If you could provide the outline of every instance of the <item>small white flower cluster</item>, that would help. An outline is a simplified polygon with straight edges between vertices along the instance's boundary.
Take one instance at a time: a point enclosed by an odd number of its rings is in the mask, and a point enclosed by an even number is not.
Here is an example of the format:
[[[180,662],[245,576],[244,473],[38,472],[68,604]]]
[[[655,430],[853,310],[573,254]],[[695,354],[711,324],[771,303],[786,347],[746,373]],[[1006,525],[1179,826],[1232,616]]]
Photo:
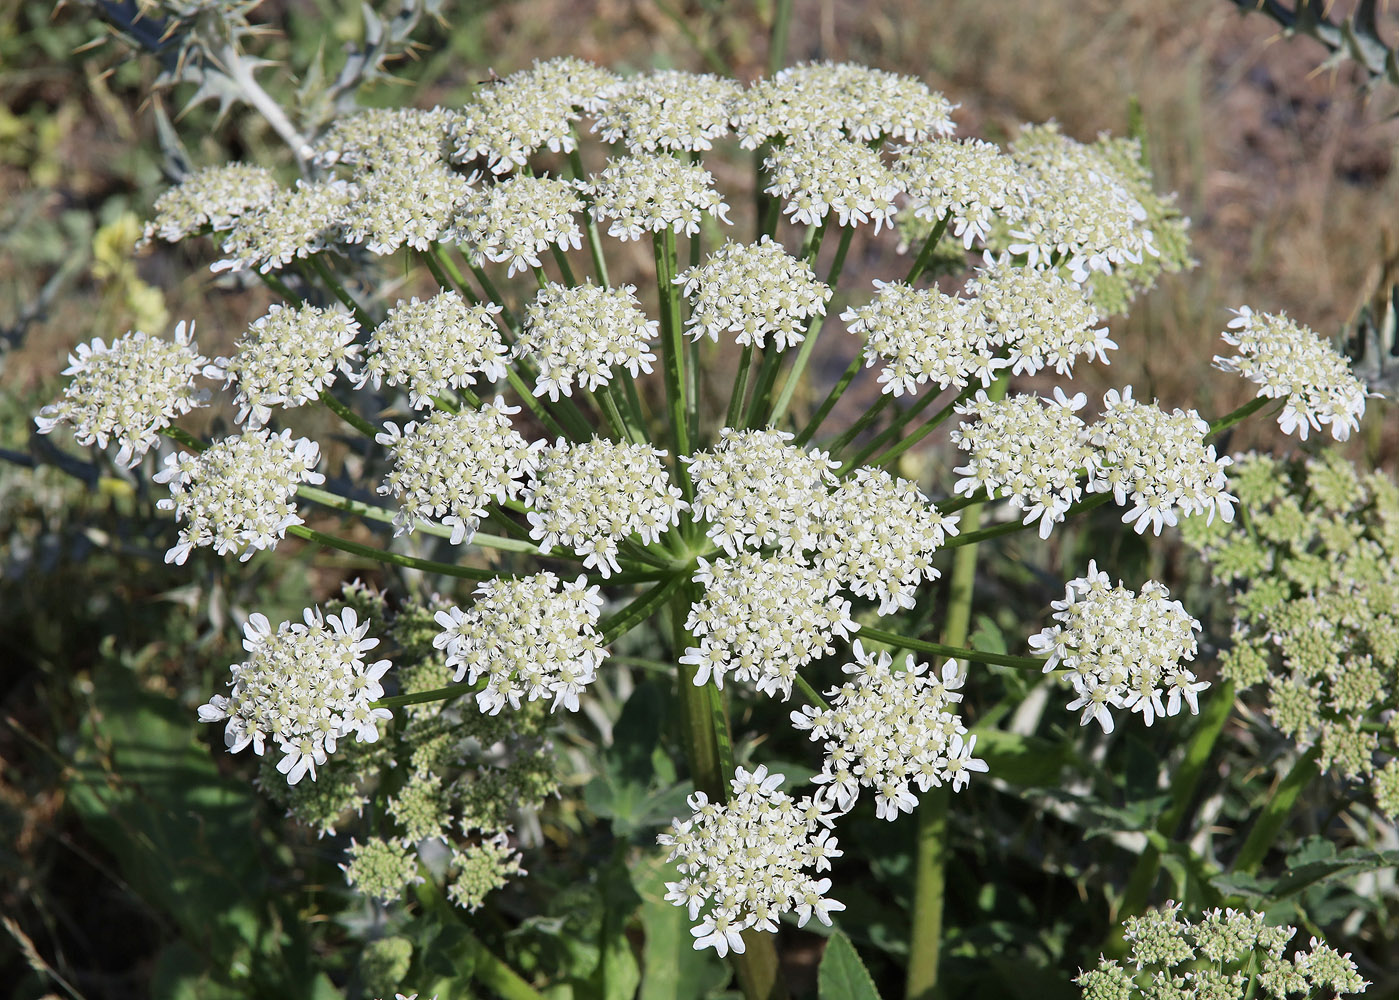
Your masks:
[[[207,229],[217,232],[229,229],[240,216],[267,206],[278,194],[278,186],[271,172],[263,167],[240,163],[231,163],[199,169],[159,196],[154,205],[154,219],[146,225],[142,239],[148,241],[155,237],[174,243]]]
[[[597,586],[588,587],[585,575],[561,585],[553,573],[545,572],[519,579],[496,578],[477,587],[475,603],[465,611],[455,606],[436,613],[435,620],[444,629],[434,640],[434,646],[447,652],[447,666],[455,668],[454,680],[474,684],[484,676],[487,685],[475,695],[480,712],[497,715],[506,704],[518,711],[523,702],[552,697],[551,712],[562,705],[569,711],[578,711],[580,693],[596,678],[596,669],[609,654],[596,627],[603,601]]]
[[[1183,663],[1194,659],[1197,649],[1195,634],[1202,627],[1177,601],[1169,600],[1169,590],[1159,582],[1147,581],[1139,595],[1121,585],[1113,586],[1107,574],[1097,571],[1096,562],[1090,562],[1086,576],[1069,581],[1064,600],[1051,603],[1056,624],[1029,638],[1030,647],[1047,658],[1044,672],[1065,668],[1077,697],[1066,706],[1071,712],[1083,708],[1082,726],[1096,719],[1107,734],[1114,730],[1113,707],[1141,713],[1147,726],[1156,718],[1177,715],[1183,702],[1198,715],[1198,693],[1210,685],[1197,679]]]
[[[525,500],[532,510],[527,514],[531,537],[540,541],[540,550],[546,552],[560,544],[584,557],[584,566],[597,569],[605,579],[621,569],[617,561],[618,543],[634,534],[649,546],[679,521],[680,512],[688,507],[679,489],[671,483],[662,459],[667,455],[648,444],[622,443],[596,438],[589,442],[571,445],[563,439],[540,453]]]
[[[492,383],[508,376],[505,364],[507,353],[494,319],[503,310],[493,303],[469,304],[455,291],[443,291],[425,301],[399,301],[372,332],[363,369],[354,381],[358,388],[370,383],[376,390],[383,384],[408,388],[410,406],[416,410],[432,404],[432,398],[450,389],[476,385],[478,374]]]
[[[688,163],[667,154],[642,154],[609,160],[603,171],[581,187],[591,200],[590,211],[599,223],[611,220],[607,233],[623,241],[638,240],[647,235],[669,230],[691,236],[699,232],[702,216],[706,213],[728,224],[728,207],[714,187],[712,175],[700,165]]]
[[[198,710],[200,722],[226,721],[225,743],[235,753],[250,745],[260,757],[269,737],[275,740],[283,756],[276,768],[294,785],[308,772],[314,781],[317,766],[324,765],[340,740],[353,733],[359,742],[376,742],[380,722],[393,717],[387,709],[371,707],[384,693],[380,680],[391,665],[387,659],[367,664],[362,654],[378,646],[378,639],[366,637],[370,622],[359,623],[355,610],[347,608],[338,615],[323,616],[319,610],[306,609],[303,623],[282,622],[274,633],[266,616],[254,612],[245,625],[244,649],[251,655],[243,663],[232,665],[231,694],[215,696]]]
[[[896,478],[883,469],[859,468],[854,477],[841,483],[827,505],[817,544],[817,566],[859,596],[879,601],[878,615],[914,608],[917,589],[925,580],[936,580],[940,574],[930,561],[934,552],[943,545],[947,535],[957,535],[958,515],[942,515],[912,481]]]
[[[757,81],[734,102],[733,118],[744,149],[755,149],[774,138],[788,138],[812,132],[842,130],[853,140],[864,143],[885,139],[923,142],[934,137],[951,135],[956,129],[950,115],[956,106],[915,78],[855,64],[804,63],[779,71],[775,76]]]
[[[1024,216],[1011,231],[1010,253],[1026,255],[1030,267],[1066,267],[1075,282],[1084,283],[1093,271],[1109,273],[1128,264],[1141,264],[1145,256],[1158,256],[1154,234],[1147,224],[1147,212],[1109,160],[1097,149],[1061,135],[1056,124],[1026,127],[1012,145],[1011,154],[1026,175],[1032,191]]]
[[[743,90],[737,82],[710,74],[697,74],[668,70],[632,78],[618,87],[592,127],[608,143],[623,142],[631,153],[702,151],[711,149],[713,140],[729,132],[730,107]]]
[[[533,469],[543,442],[528,443],[512,426],[509,417],[520,409],[506,406],[502,397],[476,410],[466,408],[456,414],[436,410],[419,422],[410,422],[400,431],[396,423],[388,422],[375,441],[390,449],[393,467],[378,491],[382,495],[394,495],[400,506],[393,519],[399,535],[419,525],[437,523],[452,529],[451,544],[464,544],[473,536],[490,503],[518,499],[523,488],[523,478]]]
[[[866,306],[847,308],[840,317],[852,334],[865,337],[866,368],[883,363],[878,379],[883,391],[897,397],[917,393],[922,386],[932,381],[940,391],[954,385],[962,389],[975,379],[990,387],[998,371],[1010,363],[994,354],[995,339],[981,317],[974,300],[945,294],[937,289],[919,289],[901,282],[875,281],[876,295]]]
[[[380,169],[392,161],[426,164],[443,162],[450,150],[449,132],[464,121],[459,111],[435,107],[430,109],[404,108],[370,108],[336,120],[316,142],[313,160],[319,166],[328,167],[340,164]]]
[[[1089,459],[1087,490],[1092,493],[1112,492],[1118,506],[1132,505],[1121,519],[1141,535],[1150,526],[1158,536],[1163,526],[1178,524],[1178,513],[1188,517],[1207,511],[1207,524],[1218,514],[1224,522],[1232,521],[1236,498],[1229,494],[1225,470],[1233,461],[1228,456],[1218,457],[1213,445],[1204,444],[1210,426],[1193,410],[1166,412],[1155,405],[1134,401],[1130,385],[1122,391],[1109,390],[1104,399],[1104,413],[1091,432],[1091,443],[1096,447]]]
[[[695,792],[686,800],[692,811],[689,820],[674,819],[671,833],[658,835],[658,844],[671,849],[667,861],[675,861],[682,880],[667,883],[667,900],[688,910],[690,920],[700,920],[691,930],[696,951],[712,946],[720,957],[746,950],[741,933],[749,929],[776,934],[779,916],[795,911],[801,927],[814,915],[825,925],[832,923],[829,914],[846,909],[843,903],[825,896],[832,884],[829,878],[816,879],[807,871],[829,871],[830,861],[843,855],[829,829],[833,823],[822,804],[809,796],[796,800],[779,789],[786,776],[770,773],[761,765],[752,772],[738,766],[731,782],[732,794],[726,803],[711,802],[704,792]]]
[[[338,307],[324,309],[309,305],[294,307],[274,303],[267,314],[255,321],[236,345],[233,357],[218,357],[203,371],[207,378],[224,380],[226,386],[236,383],[237,422],[252,430],[269,422],[272,406],[299,407],[318,398],[321,391],[334,383],[336,370],[354,376],[353,364],[360,349],[354,342],[360,326],[350,314]]]
[[[709,255],[704,263],[681,272],[675,280],[692,303],[692,312],[686,324],[694,340],[706,335],[717,342],[721,333],[734,333],[736,344],[764,348],[770,338],[778,352],[803,341],[810,320],[823,315],[833,289],[818,280],[810,264],[787,253],[783,246],[764,234],[759,244],[728,243]]]
[[[1277,421],[1283,432],[1307,440],[1310,431],[1329,425],[1332,436],[1342,442],[1358,427],[1368,393],[1363,383],[1352,373],[1348,362],[1316,333],[1281,314],[1259,314],[1244,306],[1237,310],[1221,338],[1239,352],[1230,357],[1214,356],[1214,363],[1220,370],[1240,374],[1259,386],[1259,396],[1287,401]]]
[[[38,433],[49,434],[61,423],[71,424],[77,443],[105,449],[112,440],[120,447],[115,462],[129,468],[138,463],[174,419],[207,403],[208,391],[195,389],[193,378],[204,373],[208,359],[199,354],[193,342],[194,324],[181,322],[175,328],[173,341],[131,331],[108,346],[100,337],[76,347],[63,374],[72,377],[59,400],[42,408],[34,419]]]
[[[822,222],[833,211],[842,227],[873,222],[876,235],[883,226],[891,225],[897,209],[895,199],[903,190],[902,183],[877,152],[830,129],[793,135],[785,145],[774,149],[763,165],[771,180],[764,192],[786,199],[784,211],[794,223],[814,225]]]
[[[164,467],[152,477],[155,482],[169,485],[172,496],[157,502],[158,509],[174,511],[177,519],[188,523],[180,530],[178,544],[166,551],[165,562],[183,565],[195,546],[212,546],[219,555],[238,553],[241,561],[247,561],[255,551],[274,548],[290,526],[303,523],[294,501],[299,484],[320,485],[325,477],[314,470],[320,461],[319,445],[306,438],[293,439],[289,428],[276,435],[262,429],[223,438],[198,454],[172,453],[166,459]]]
[[[246,212],[234,219],[222,244],[223,258],[210,266],[214,272],[256,269],[263,273],[279,270],[296,258],[306,258],[336,242],[347,207],[359,196],[357,187],[340,178],[316,182],[298,181],[296,189],[279,191],[258,210]]]
[[[824,766],[813,782],[823,786],[818,798],[842,814],[854,808],[861,786],[875,791],[877,818],[892,821],[918,806],[911,786],[915,784],[921,793],[948,783],[958,792],[969,782],[971,772],[986,772],[987,763],[973,756],[976,738],[964,739],[967,729],[954,709],[963,698],[959,690],[966,679],[955,660],[948,660],[938,676],[909,654],[904,670],[892,670],[889,652],[866,651],[858,639],[853,643],[854,659],[840,668],[852,678],[825,694],[832,701],[829,710],[806,706],[790,715],[795,729],[809,731],[811,741],[824,741]]]
[[[641,308],[633,285],[610,287],[587,284],[570,287],[549,282],[525,309],[524,327],[512,352],[515,359],[532,353],[540,366],[533,393],[557,401],[560,395],[571,396],[575,383],[590,392],[613,380],[613,365],[626,369],[634,379],[643,371],[650,375],[656,356],[647,347],[657,337],[658,321],[648,319]]]
[[[851,603],[839,595],[839,584],[789,552],[770,556],[745,551],[733,558],[720,558],[711,563],[700,557],[694,580],[704,587],[704,596],[692,606],[685,627],[701,641],[698,647],[688,647],[678,662],[695,667],[694,683],[699,687],[712,679],[721,690],[727,673],[756,686],[759,691],[788,699],[799,668],[834,651],[833,636],[848,639],[860,626],[850,617]]]
[[[1057,374],[1071,376],[1075,364],[1080,358],[1110,364],[1106,351],[1117,347],[1085,291],[1056,272],[1003,265],[981,270],[967,285],[967,293],[974,296],[984,322],[992,329],[997,343],[1006,347],[1012,375],[1029,375],[1051,366]]]
[[[1008,498],[1014,508],[1024,512],[1024,525],[1039,521],[1039,537],[1048,538],[1055,524],[1062,522],[1069,507],[1083,496],[1079,474],[1089,463],[1091,453],[1087,426],[1075,413],[1087,402],[1083,392],[1068,398],[1057,385],[1052,399],[1024,393],[999,400],[989,399],[984,390],[955,409],[958,414],[976,418],[976,423],[962,422],[950,435],[952,442],[968,455],[968,463],[953,470],[959,477],[953,493],[969,496],[983,488],[991,499]]]
[[[478,264],[483,260],[509,264],[507,277],[513,277],[518,271],[541,266],[540,255],[552,246],[564,251],[580,249],[582,242],[582,232],[575,216],[584,206],[574,185],[564,179],[517,175],[485,188],[469,204],[457,222],[453,236],[455,241],[466,244],[474,262]]]
[[[394,254],[405,245],[420,252],[428,251],[437,242],[448,238],[455,220],[470,202],[474,194],[471,180],[439,162],[422,162],[396,157],[386,161],[376,170],[362,172],[357,175],[355,196],[345,209],[339,222],[338,239],[347,244],[363,244],[370,252],[380,256]]]
[[[996,218],[1008,223],[1017,223],[1023,216],[1030,197],[1026,179],[1014,160],[993,143],[977,139],[944,139],[910,146],[903,150],[894,168],[908,198],[908,207],[916,218],[936,224],[946,216],[953,235],[969,250],[975,242],[985,243]]]
[[[831,470],[840,467],[827,453],[814,449],[804,450],[789,443],[794,436],[788,431],[722,429],[717,446],[685,458],[694,487],[693,518],[710,523],[706,535],[733,556],[742,549],[778,545],[786,553],[814,548],[828,501],[828,488],[836,484]]]

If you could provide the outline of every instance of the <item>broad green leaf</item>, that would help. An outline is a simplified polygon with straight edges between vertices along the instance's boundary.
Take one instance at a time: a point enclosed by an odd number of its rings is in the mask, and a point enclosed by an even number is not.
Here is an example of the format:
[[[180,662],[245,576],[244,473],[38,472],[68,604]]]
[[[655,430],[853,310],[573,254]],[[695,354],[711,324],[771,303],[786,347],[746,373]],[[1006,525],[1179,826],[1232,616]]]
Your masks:
[[[653,856],[642,863],[633,873],[634,884],[642,900],[639,915],[645,938],[642,954],[642,974],[639,1000],[698,1000],[725,984],[729,975],[728,970],[709,948],[699,952],[694,949],[687,911],[665,900],[665,882],[676,877],[675,871],[658,857]]]
[[[842,931],[830,935],[818,972],[818,993],[820,1000],[880,1000],[875,984],[848,937]]]

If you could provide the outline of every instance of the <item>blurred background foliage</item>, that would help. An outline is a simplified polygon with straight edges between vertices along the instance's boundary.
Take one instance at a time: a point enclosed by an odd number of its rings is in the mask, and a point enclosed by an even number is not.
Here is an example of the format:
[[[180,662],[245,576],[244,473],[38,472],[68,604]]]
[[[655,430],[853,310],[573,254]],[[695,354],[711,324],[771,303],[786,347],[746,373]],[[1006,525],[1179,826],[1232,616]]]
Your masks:
[[[111,38],[89,5],[0,0],[0,767],[0,979],[15,997],[324,997],[380,995],[472,972],[472,938],[430,901],[388,918],[345,889],[337,864],[343,845],[296,828],[252,786],[250,762],[210,753],[193,713],[241,656],[237,624],[254,607],[280,621],[357,576],[423,594],[431,581],[385,578],[379,568],[310,553],[232,564],[198,556],[176,571],[161,561],[173,529],[155,510],[147,468],[130,474],[34,438],[31,414],[59,392],[58,360],[77,343],[197,316],[204,352],[219,354],[267,304],[264,290],[213,276],[189,245],[137,254],[140,226],[167,181],[174,135],[192,166],[234,159],[289,166],[291,156],[263,118],[243,107],[185,106],[194,88],[155,89],[160,63]],[[1143,131],[1159,187],[1180,191],[1201,266],[1165,281],[1113,329],[1122,350],[1084,389],[1133,382],[1141,395],[1219,415],[1243,401],[1248,388],[1209,370],[1228,307],[1248,303],[1341,336],[1391,302],[1399,257],[1399,172],[1394,165],[1399,95],[1350,62],[1316,71],[1330,51],[1312,40],[1279,41],[1277,24],[1224,0],[1083,0],[1075,5],[1021,0],[797,0],[785,60],[846,59],[919,76],[960,103],[960,132],[1004,141],[1021,122],[1056,118],[1073,137]],[[957,996],[1074,995],[1067,979],[1110,941],[1122,886],[1164,807],[1193,718],[1104,740],[1052,712],[1032,680],[991,667],[966,698],[1006,730],[985,748],[996,782],[957,799],[948,900],[947,986]],[[639,853],[684,799],[662,721],[669,690],[638,665],[589,722],[558,738],[569,787],[547,815],[529,877],[496,897],[472,929],[554,998],[694,1000],[726,988],[724,967],[691,951],[683,913],[661,901],[663,874]],[[555,55],[574,54],[621,70],[662,65],[756,77],[766,66],[773,5],[697,0],[490,0],[447,3],[417,27],[418,49],[356,95],[362,105],[459,105],[479,82]],[[1337,849],[1394,850],[1399,840],[1334,785],[1314,781],[1263,874],[1302,869],[1319,874],[1270,898],[1272,912],[1353,951],[1376,996],[1399,996],[1399,902],[1392,871],[1337,857]],[[1013,539],[987,555],[1008,567],[978,600],[978,647],[1016,646],[1091,556],[1131,584],[1153,575],[1208,622],[1209,643],[1227,636],[1228,612],[1197,563],[1177,548],[1145,545],[1109,515],[1042,542]],[[1187,828],[1214,837],[1164,844],[1167,875],[1152,896],[1204,907],[1229,895],[1200,864],[1267,796],[1286,750],[1243,707],[1189,803]],[[841,922],[881,985],[898,983],[906,949],[913,824],[886,825],[859,811],[841,838],[851,849],[835,873],[847,909]],[[313,66],[332,78],[366,29],[362,8],[342,0],[269,0],[252,10],[267,91],[289,104]],[[741,758],[756,748],[799,780],[813,771],[776,705],[735,720]],[[1350,454],[1393,471],[1399,440],[1392,411],[1375,411]],[[784,932],[783,959],[799,992],[815,993],[822,941],[807,932]],[[939,441],[906,470],[936,488],[949,457]],[[878,250],[856,246],[848,285],[868,284]],[[1238,432],[1233,448],[1280,444],[1268,425]]]

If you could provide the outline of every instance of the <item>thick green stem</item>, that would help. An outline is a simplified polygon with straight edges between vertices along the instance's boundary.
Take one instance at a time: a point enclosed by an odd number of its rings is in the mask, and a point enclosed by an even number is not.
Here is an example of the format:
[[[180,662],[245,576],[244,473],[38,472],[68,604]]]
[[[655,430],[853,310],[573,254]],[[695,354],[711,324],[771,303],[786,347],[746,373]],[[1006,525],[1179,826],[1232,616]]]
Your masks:
[[[845,431],[827,446],[827,450],[833,455],[837,455],[847,447],[857,436],[878,419],[879,416],[890,403],[893,397],[886,393],[881,395],[879,400],[871,406]],[[839,474],[843,474],[847,470],[843,467]]]
[[[994,653],[958,645],[937,643],[905,636],[863,624],[858,632],[860,637],[885,643],[898,648],[975,662],[998,665],[1030,670],[1042,671],[1047,658]]]
[[[768,50],[767,70],[769,77],[774,76],[784,67],[788,32],[790,24],[793,5],[793,0],[776,0],[775,8]]]
[[[685,388],[683,332],[681,328],[678,289],[674,282],[676,261],[674,232],[668,228],[654,235],[653,244],[658,292],[661,309],[662,328],[661,335],[665,388],[673,443],[675,468],[686,500],[693,499],[693,489],[687,465],[679,460],[690,453],[689,423]]]
[[[511,575],[496,571],[436,562],[387,551],[308,528],[304,525],[292,525],[287,528],[287,533],[324,546],[337,549],[381,563],[466,579],[484,580]]]
[[[1268,397],[1260,396],[1227,414],[1210,422],[1208,436],[1214,436],[1228,430],[1267,405],[1276,401]]]
[[[413,693],[384,697],[373,703],[372,707],[393,709],[406,706],[450,700],[474,691],[478,685],[471,683],[460,683],[439,688]]]
[[[389,509],[357,501],[317,487],[303,484],[296,489],[298,497],[347,513],[383,523],[393,523],[396,515]],[[470,544],[486,548],[540,555],[538,547],[533,541],[511,539],[477,532],[473,537]],[[418,523],[415,530],[438,537],[451,538],[453,528],[428,522]],[[554,557],[570,559],[581,559],[570,553],[550,553]]]
[[[445,250],[443,244],[434,244],[432,251],[424,254],[424,258],[432,257],[432,262],[427,264],[435,279],[440,272],[445,272],[451,284],[443,284],[443,288],[453,288],[466,300],[473,305],[480,305],[480,300],[468,286],[462,274]],[[441,279],[437,278],[441,285]]]
[[[725,427],[736,427],[742,413],[755,350],[751,342],[743,347],[727,411]]]
[[[568,261],[566,253],[556,244],[551,246],[552,253],[555,260],[558,265],[565,284],[571,288],[577,286],[577,281],[573,271]]]
[[[956,407],[975,394],[982,387],[978,382],[967,386],[950,402],[940,409],[911,435],[896,444],[877,459],[876,465],[885,465],[893,461],[928,435],[952,415]],[[862,464],[889,441],[896,437],[903,427],[939,397],[941,393],[929,392],[925,397],[899,417],[847,463],[846,471]]]
[[[1301,791],[1319,775],[1320,745],[1315,745],[1296,760],[1288,773],[1275,789],[1251,828],[1232,866],[1234,873],[1251,874],[1255,872],[1274,843],[1280,830],[1286,822]]]

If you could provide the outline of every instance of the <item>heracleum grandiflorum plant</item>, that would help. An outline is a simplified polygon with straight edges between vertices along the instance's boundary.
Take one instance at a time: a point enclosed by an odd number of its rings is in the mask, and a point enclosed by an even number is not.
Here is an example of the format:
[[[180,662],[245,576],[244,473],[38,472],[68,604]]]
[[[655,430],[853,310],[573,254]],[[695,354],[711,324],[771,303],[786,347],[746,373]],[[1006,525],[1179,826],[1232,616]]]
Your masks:
[[[166,561],[181,562],[198,546],[243,559],[291,537],[475,586],[399,612],[365,587],[292,623],[248,618],[245,659],[199,712],[235,753],[249,748],[269,761],[262,783],[325,832],[379,794],[392,826],[350,846],[344,867],[353,885],[388,903],[431,874],[466,909],[521,870],[517,824],[558,787],[547,763],[549,718],[585,707],[618,639],[648,627],[675,682],[694,793],[659,843],[674,867],[668,899],[688,912],[695,946],[729,956],[750,999],[780,992],[772,937],[784,916],[827,923],[844,908],[829,869],[840,854],[841,819],[865,796],[882,820],[897,821],[935,790],[962,791],[987,770],[961,712],[968,672],[989,663],[1059,674],[1066,708],[1102,730],[1197,711],[1210,686],[1195,673],[1197,621],[1158,581],[1117,582],[1094,562],[1066,568],[1066,595],[1022,656],[965,647],[977,542],[1024,529],[1047,539],[1066,519],[1111,502],[1137,534],[1156,536],[1182,519],[1231,521],[1230,463],[1210,438],[1277,399],[1284,431],[1350,434],[1367,397],[1340,357],[1310,330],[1243,310],[1226,338],[1238,353],[1218,363],[1260,384],[1259,399],[1215,421],[1114,388],[1093,403],[1070,386],[1077,368],[1111,361],[1106,316],[1188,260],[1185,219],[1152,186],[1135,141],[1104,138],[1083,145],[1050,126],[1027,126],[1007,148],[955,136],[954,105],[915,79],[853,65],[802,64],[752,84],[676,71],[626,77],[565,57],[489,83],[462,109],[376,110],[340,120],[296,156],[307,172],[289,185],[258,166],[230,164],[198,170],[159,201],[148,239],[213,238],[213,271],[257,275],[279,298],[223,358],[201,355],[189,322],[169,338],[138,332],[77,348],[64,396],[38,416],[42,432],[69,423],[79,443],[115,448],[120,465],[156,467],[179,533]],[[811,786],[794,788],[764,765],[735,766],[727,714],[730,699],[791,702],[791,725],[810,736]],[[330,491],[320,445],[299,431],[312,407],[328,407],[361,441],[358,488]],[[840,280],[855,230],[910,245],[910,269],[858,287]],[[921,484],[897,476],[898,460],[947,422],[961,461],[952,480]],[[717,145],[727,157],[755,150],[760,212],[746,220],[704,162]],[[218,387],[230,395],[237,432],[204,442],[176,425]],[[915,902],[911,987],[936,977],[936,896]],[[833,407],[864,368],[877,375],[878,400],[851,426],[830,426]],[[382,549],[309,526],[316,506],[379,525]],[[635,242],[651,248],[650,290],[614,280]],[[913,623],[951,565],[938,643]],[[823,332],[826,349],[850,363],[834,384],[821,384],[811,363]],[[725,406],[702,407],[700,390],[717,370],[735,371]],[[422,269],[416,297],[383,296],[380,276]],[[521,978],[493,965],[494,989],[532,995]],[[419,863],[434,841],[452,855],[445,872]],[[380,657],[371,629],[391,637],[401,664]],[[808,679],[819,665],[845,681],[821,691]],[[1032,376],[1039,391],[1009,392],[1011,380]]]

